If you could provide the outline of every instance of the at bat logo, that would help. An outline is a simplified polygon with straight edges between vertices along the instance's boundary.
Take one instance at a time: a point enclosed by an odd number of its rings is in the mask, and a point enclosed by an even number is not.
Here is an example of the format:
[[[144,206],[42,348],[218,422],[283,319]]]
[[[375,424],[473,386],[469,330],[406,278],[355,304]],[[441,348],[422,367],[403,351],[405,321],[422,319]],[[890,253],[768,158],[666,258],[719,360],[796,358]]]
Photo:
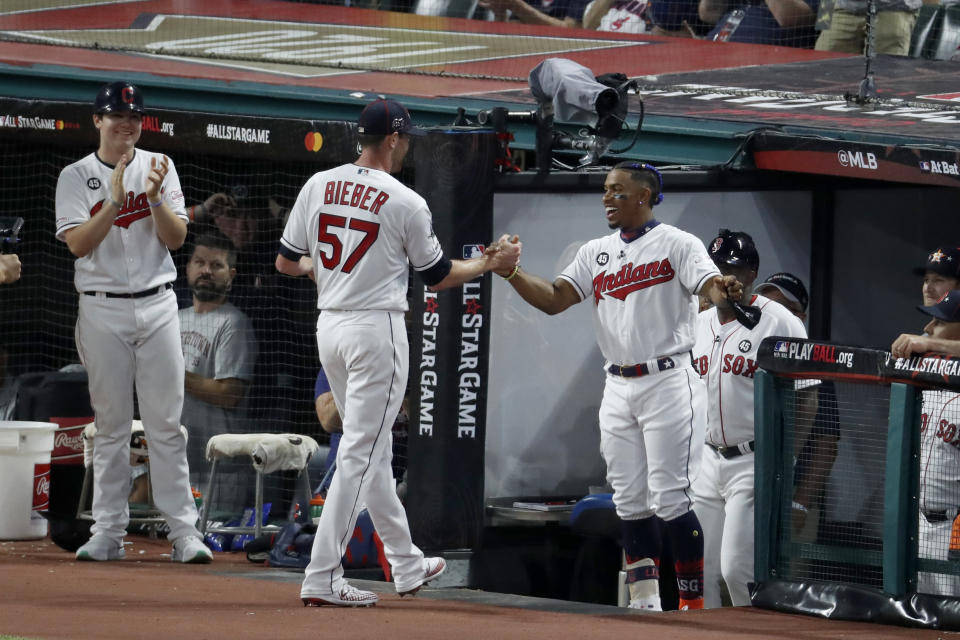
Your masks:
[[[616,272],[607,274],[606,270],[594,277],[593,284],[593,290],[597,305],[605,295],[616,299],[623,300],[633,292],[671,281],[675,276],[675,272],[667,258],[660,261],[655,261],[635,267],[632,262],[625,265]]]
[[[87,182],[87,187],[92,190],[97,190],[101,188],[101,181],[95,177],[90,177]]]

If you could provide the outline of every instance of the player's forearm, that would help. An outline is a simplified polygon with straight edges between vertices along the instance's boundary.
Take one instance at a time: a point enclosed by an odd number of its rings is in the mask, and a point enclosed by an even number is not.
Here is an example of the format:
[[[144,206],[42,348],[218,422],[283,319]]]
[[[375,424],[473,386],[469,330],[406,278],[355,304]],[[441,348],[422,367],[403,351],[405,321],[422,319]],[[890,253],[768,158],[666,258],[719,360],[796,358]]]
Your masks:
[[[110,200],[106,199],[99,211],[88,220],[82,224],[65,231],[64,238],[67,245],[72,254],[78,258],[84,257],[99,246],[109,232],[119,212],[119,207]]]
[[[331,393],[327,392],[319,397],[315,403],[316,413],[319,421],[323,429],[328,433],[333,433],[342,432],[342,421]]]
[[[457,286],[475,279],[490,270],[491,264],[488,258],[486,256],[478,258],[474,258],[465,260],[451,260],[451,271],[437,284],[428,286],[429,289],[434,292]]]
[[[185,372],[184,389],[200,400],[219,407],[228,408],[235,407],[242,397],[245,384],[242,380],[230,378],[219,380],[204,377],[191,372]]]
[[[564,286],[559,279],[552,283],[543,278],[526,272],[521,269],[509,279],[509,283],[523,300],[532,306],[550,315],[558,314],[580,300],[572,293],[573,289],[570,285]]]
[[[175,250],[180,248],[183,244],[186,238],[187,232],[187,224],[175,214],[166,202],[162,201],[159,206],[151,206],[151,211],[159,238],[169,250]]]

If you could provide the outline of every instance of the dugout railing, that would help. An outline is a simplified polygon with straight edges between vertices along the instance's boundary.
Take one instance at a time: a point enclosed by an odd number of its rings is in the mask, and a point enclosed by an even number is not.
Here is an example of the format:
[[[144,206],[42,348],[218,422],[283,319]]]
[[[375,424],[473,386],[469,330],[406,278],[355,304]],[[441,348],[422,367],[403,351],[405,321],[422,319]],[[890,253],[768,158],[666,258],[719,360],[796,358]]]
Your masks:
[[[921,512],[921,477],[931,497],[933,490],[950,492],[948,501],[960,506],[960,472],[949,452],[956,449],[958,415],[952,414],[952,400],[960,390],[960,360],[937,356],[896,359],[887,351],[814,341],[771,337],[761,344],[755,389],[756,462],[755,579],[751,597],[755,606],[838,619],[869,621],[942,629],[960,629],[960,562],[948,559],[949,527],[958,509]],[[945,539],[917,541],[921,518],[937,518]],[[943,456],[922,454],[923,429],[947,454]]]

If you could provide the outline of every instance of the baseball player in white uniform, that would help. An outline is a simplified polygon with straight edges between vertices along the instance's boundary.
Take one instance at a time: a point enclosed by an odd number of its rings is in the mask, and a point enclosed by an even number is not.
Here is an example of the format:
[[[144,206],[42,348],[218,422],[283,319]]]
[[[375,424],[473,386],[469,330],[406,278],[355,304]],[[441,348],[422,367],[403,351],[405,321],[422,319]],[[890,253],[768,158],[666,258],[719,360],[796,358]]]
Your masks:
[[[658,582],[662,542],[658,518],[664,520],[674,554],[681,608],[702,608],[703,532],[692,508],[691,483],[698,470],[706,419],[705,386],[690,366],[699,293],[707,295],[715,304],[742,296],[742,285],[733,277],[723,277],[708,256],[702,242],[693,235],[654,219],[652,207],[662,201],[662,175],[646,163],[622,162],[607,174],[602,201],[607,222],[613,233],[583,244],[572,261],[552,283],[516,268],[504,275],[522,299],[552,316],[586,299],[594,306],[594,327],[605,362],[606,380],[599,416],[601,447],[618,516],[622,520],[631,608],[661,611]]]
[[[694,482],[695,508],[705,532],[704,575],[704,603],[707,608],[721,607],[721,578],[726,584],[734,606],[751,605],[748,585],[754,578],[754,375],[758,368],[757,354],[761,341],[770,335],[807,338],[804,326],[787,308],[762,296],[754,295],[748,302],[762,312],[759,323],[751,329],[738,322],[729,306],[722,303],[699,314],[696,323],[696,343],[693,351],[695,367],[706,382],[708,394],[708,416],[705,451],[701,472]],[[723,274],[734,276],[749,288],[756,279],[760,258],[749,234],[722,229],[709,248],[710,255]]]
[[[493,269],[509,269],[519,261],[520,244],[505,242],[506,236],[484,256],[464,261],[446,259],[432,230],[431,215],[424,199],[389,174],[399,170],[412,136],[424,133],[412,125],[408,111],[396,101],[379,99],[366,106],[359,119],[361,155],[356,162],[313,175],[301,190],[284,230],[276,269],[289,275],[312,275],[317,284],[319,316],[317,328],[319,355],[344,427],[336,459],[337,471],[327,495],[300,594],[305,605],[370,606],[378,601],[375,593],[356,589],[344,580],[341,559],[352,534],[359,512],[366,506],[391,565],[396,589],[401,595],[411,594],[446,570],[443,558],[426,558],[412,541],[404,509],[394,489],[391,467],[391,428],[401,405],[407,383],[409,354],[404,320],[410,265],[433,291],[452,287],[474,279]]]
[[[129,518],[127,499],[130,479],[130,438],[134,407],[133,386],[137,392],[141,417],[150,446],[150,470],[155,505],[165,514],[173,544],[172,559],[184,562],[209,562],[212,558],[196,528],[197,512],[189,485],[185,437],[179,428],[184,389],[184,366],[173,281],[177,275],[169,250],[181,247],[187,232],[183,195],[175,167],[168,157],[134,148],[142,131],[143,98],[138,88],[123,81],[102,86],[96,98],[93,120],[101,138],[98,150],[65,168],[59,176],[56,192],[56,234],[75,256],[75,286],[80,295],[76,335],[77,350],[89,376],[89,388],[97,431],[94,443],[93,537],[76,552],[77,560],[114,560],[124,558],[123,539]]]
[[[952,527],[960,511],[960,434],[957,427],[960,422],[960,393],[944,390],[928,390],[923,392],[921,427],[921,446],[918,551],[921,557],[948,561]],[[952,290],[932,305],[916,307],[932,318],[924,329],[926,336],[901,335],[896,341],[901,343],[907,338],[914,338],[915,353],[940,353],[936,343],[960,341],[960,290]],[[960,576],[927,572],[918,572],[917,592],[960,597]],[[910,357],[911,353],[900,355],[904,351],[900,347],[894,355],[898,357]]]

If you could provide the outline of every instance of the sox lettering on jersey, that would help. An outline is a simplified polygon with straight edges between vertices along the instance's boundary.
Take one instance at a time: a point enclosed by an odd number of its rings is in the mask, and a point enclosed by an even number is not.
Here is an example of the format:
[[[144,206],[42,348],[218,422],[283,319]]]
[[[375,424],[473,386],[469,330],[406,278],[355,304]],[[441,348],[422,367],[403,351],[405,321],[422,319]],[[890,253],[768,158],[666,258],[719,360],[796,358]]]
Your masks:
[[[593,289],[596,305],[600,302],[604,295],[621,300],[625,299],[630,293],[670,281],[675,277],[675,271],[667,258],[659,261],[655,261],[634,267],[633,263],[628,263],[615,273],[602,272],[593,279]]]
[[[960,438],[957,438],[957,425],[945,419],[941,419],[936,424],[937,429],[935,434],[935,437],[956,448],[960,449]],[[927,429],[930,416],[925,411],[921,416],[921,434],[925,433]]]

